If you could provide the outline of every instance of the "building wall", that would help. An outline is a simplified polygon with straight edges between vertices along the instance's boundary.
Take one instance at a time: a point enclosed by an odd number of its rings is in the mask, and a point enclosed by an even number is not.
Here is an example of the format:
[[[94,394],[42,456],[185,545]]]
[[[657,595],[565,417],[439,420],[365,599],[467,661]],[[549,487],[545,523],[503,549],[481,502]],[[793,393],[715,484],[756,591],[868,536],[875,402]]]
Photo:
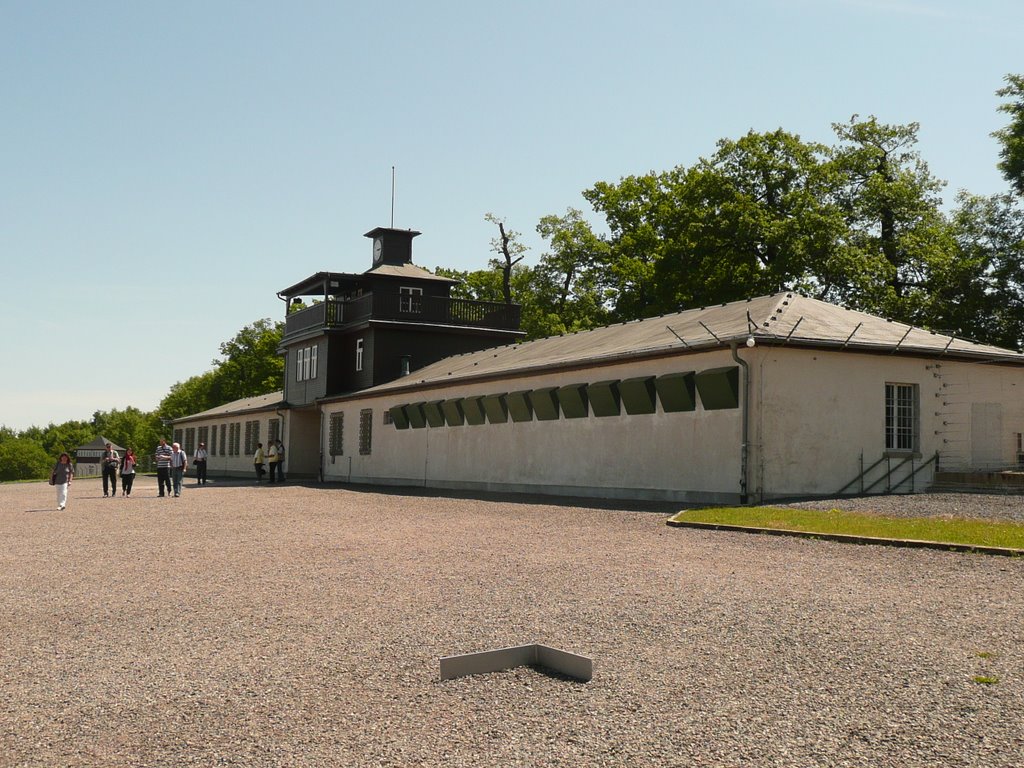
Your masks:
[[[881,459],[881,463],[845,492],[923,491],[933,481],[935,464],[924,469],[912,480],[900,481],[938,452],[939,467],[979,467],[978,459],[985,456],[991,465],[1012,466],[1016,461],[1016,433],[1024,431],[1024,368],[932,359],[781,348],[759,347],[747,356],[752,359],[751,462],[755,476],[751,486],[762,497],[833,495]],[[906,456],[886,453],[885,426],[885,383],[917,385],[919,444],[912,461],[895,468]]]
[[[288,442],[288,423],[291,417],[289,412],[283,410],[284,418],[272,409],[267,411],[223,416],[176,423],[174,430],[175,440],[188,429],[195,429],[197,434],[200,427],[208,427],[209,431],[217,430],[216,444],[207,461],[207,472],[209,477],[255,477],[253,465],[253,446],[246,446],[246,424],[254,425],[250,430],[253,436],[250,443],[262,442],[266,453],[270,431],[269,423],[273,420],[279,420],[279,434],[285,442],[286,452],[285,471],[287,475],[292,458]],[[237,443],[237,453],[233,452],[231,436],[233,424],[239,436]],[[187,477],[195,477],[192,461],[194,448],[188,452],[189,466]],[[221,441],[221,425],[228,427],[225,431],[228,439]]]
[[[547,421],[398,429],[386,422],[385,412],[392,406],[423,400],[433,400],[669,373],[734,365],[728,351],[648,361],[509,380],[324,404],[325,415],[344,413],[344,453],[326,463],[325,480],[406,484],[432,487],[702,501],[734,501],[739,497],[740,437],[740,408],[706,411],[699,402],[693,412],[665,413],[659,405],[655,414],[595,416]],[[359,412],[372,408],[372,452],[368,455],[359,454]]]

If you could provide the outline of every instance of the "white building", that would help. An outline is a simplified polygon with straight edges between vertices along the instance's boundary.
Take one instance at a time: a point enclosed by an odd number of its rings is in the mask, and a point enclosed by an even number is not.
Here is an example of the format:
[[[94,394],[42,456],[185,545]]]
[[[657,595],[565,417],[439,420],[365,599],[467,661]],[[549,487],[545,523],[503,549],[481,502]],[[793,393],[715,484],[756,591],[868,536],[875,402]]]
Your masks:
[[[447,357],[394,380],[351,393],[324,397],[293,411],[277,392],[263,409],[222,408],[176,421],[176,428],[217,430],[240,435],[241,421],[263,424],[277,418],[289,448],[289,470],[328,481],[696,502],[731,502],[803,496],[922,491],[930,485],[937,469],[994,469],[1020,465],[1024,423],[1024,354],[928,332],[791,293],[780,294]],[[250,458],[237,455],[222,468],[231,473],[251,471]]]

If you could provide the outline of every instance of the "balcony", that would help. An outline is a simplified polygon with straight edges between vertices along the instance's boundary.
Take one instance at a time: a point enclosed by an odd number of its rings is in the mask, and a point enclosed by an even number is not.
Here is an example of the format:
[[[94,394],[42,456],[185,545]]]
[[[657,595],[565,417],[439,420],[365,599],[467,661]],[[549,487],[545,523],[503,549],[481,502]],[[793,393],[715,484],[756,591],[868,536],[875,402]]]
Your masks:
[[[397,321],[401,322],[518,331],[521,311],[520,306],[494,302],[406,294],[368,293],[354,299],[345,301],[327,300],[289,314],[286,319],[285,338],[313,329],[341,329],[347,326],[370,320]]]

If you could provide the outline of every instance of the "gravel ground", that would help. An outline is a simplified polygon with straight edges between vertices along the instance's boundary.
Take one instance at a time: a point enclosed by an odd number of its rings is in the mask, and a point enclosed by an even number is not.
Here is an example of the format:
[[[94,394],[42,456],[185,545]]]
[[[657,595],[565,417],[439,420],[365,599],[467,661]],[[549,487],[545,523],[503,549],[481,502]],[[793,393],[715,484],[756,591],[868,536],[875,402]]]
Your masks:
[[[1024,496],[1011,494],[927,493],[910,496],[903,495],[848,497],[779,504],[773,506],[828,510],[838,508],[847,511],[863,512],[896,517],[923,516],[954,518],[977,518],[1024,523]]]
[[[460,497],[333,487],[188,486],[181,499],[156,499],[154,480],[142,477],[132,498],[103,499],[97,481],[76,480],[67,511],[56,513],[52,488],[43,484],[0,485],[0,766],[1002,766],[1018,768],[1024,760],[1024,560],[667,527],[665,506],[632,507],[534,498]],[[536,641],[594,658],[594,679],[583,684],[530,668],[439,682],[439,657]],[[922,504],[942,514],[977,506],[986,514],[1004,498],[934,496],[884,500],[902,509]]]

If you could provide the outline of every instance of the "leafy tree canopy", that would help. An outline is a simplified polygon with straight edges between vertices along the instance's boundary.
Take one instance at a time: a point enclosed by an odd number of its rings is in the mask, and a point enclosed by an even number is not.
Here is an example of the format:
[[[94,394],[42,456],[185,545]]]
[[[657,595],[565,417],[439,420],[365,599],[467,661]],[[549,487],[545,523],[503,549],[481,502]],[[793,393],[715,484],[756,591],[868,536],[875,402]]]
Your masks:
[[[998,167],[1017,195],[1024,197],[1024,75],[1008,74],[1004,79],[1007,85],[997,91],[997,95],[1009,100],[998,107],[999,111],[1010,115],[1010,124],[992,134],[1002,145]]]

